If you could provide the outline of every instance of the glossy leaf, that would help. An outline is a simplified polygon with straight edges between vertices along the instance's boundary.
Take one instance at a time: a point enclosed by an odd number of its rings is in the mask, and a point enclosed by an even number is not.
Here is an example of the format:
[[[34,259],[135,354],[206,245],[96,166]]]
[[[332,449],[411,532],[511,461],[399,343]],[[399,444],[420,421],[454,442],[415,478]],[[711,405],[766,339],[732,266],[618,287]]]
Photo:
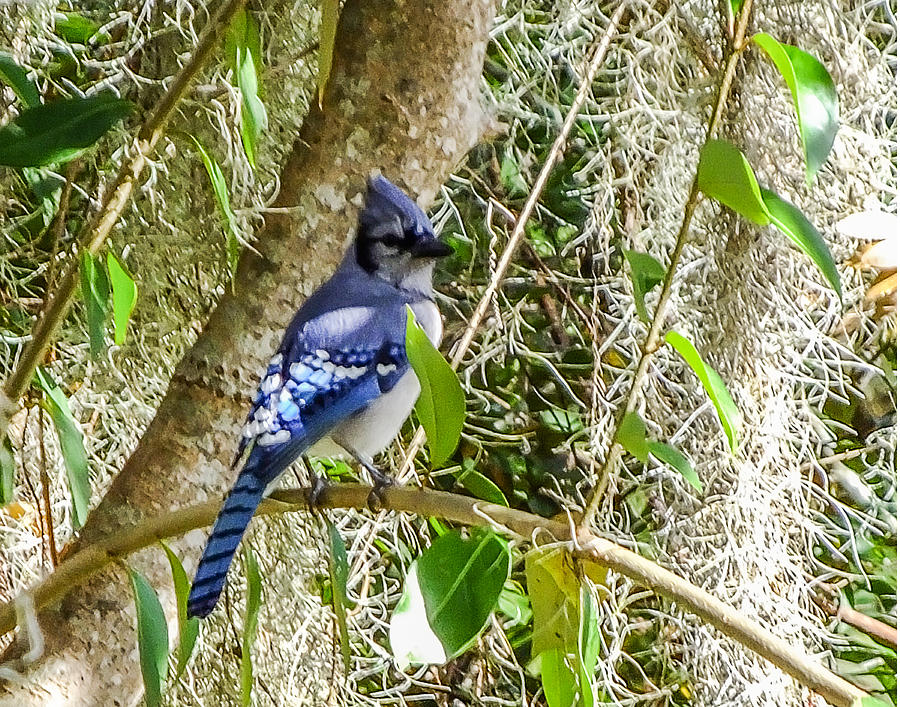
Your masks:
[[[470,493],[475,497],[489,502],[508,507],[508,502],[502,491],[495,483],[475,469],[474,461],[470,459],[464,459],[461,470],[455,473],[456,480]]]
[[[8,85],[26,108],[40,105],[40,95],[34,82],[28,77],[27,73],[13,58],[10,54],[0,51],[0,81]]]
[[[548,707],[573,707],[578,689],[575,676],[567,662],[565,650],[558,648],[552,648],[544,651],[540,654],[540,667],[541,681],[546,701]]]
[[[169,561],[175,591],[179,636],[175,679],[177,680],[183,673],[193,651],[199,631],[199,618],[195,617],[187,618],[187,598],[189,593],[190,585],[187,575],[180,560],[165,542],[160,541]]]
[[[86,520],[90,498],[90,488],[87,455],[84,448],[83,435],[69,408],[68,399],[49,373],[38,367],[35,372],[35,385],[45,393],[41,404],[49,413],[57,432],[73,505],[73,526],[77,529],[81,528]]]
[[[818,59],[797,47],[779,42],[768,33],[758,33],[752,38],[768,55],[783,77],[792,95],[807,167],[807,181],[811,180],[816,171],[824,164],[831,150],[839,126],[837,93],[831,75]]]
[[[0,164],[15,167],[27,167],[66,162],[80,155],[130,112],[133,104],[107,93],[85,98],[69,98],[27,108],[15,118],[0,129]]]
[[[339,532],[332,522],[328,522],[328,528],[330,544],[329,563],[329,570],[332,589],[332,605],[336,616],[342,656],[346,672],[350,672],[350,652],[349,635],[347,625],[347,609],[349,605],[347,597],[347,585],[349,570],[346,548],[343,540]]]
[[[625,249],[624,254],[630,268],[630,277],[634,292],[636,310],[639,317],[642,321],[649,323],[650,319],[646,309],[645,296],[665,278],[665,269],[655,258],[648,254]]]
[[[666,342],[673,346],[684,359],[701,381],[717,412],[719,418],[727,437],[731,451],[735,452],[738,442],[738,438],[742,422],[740,414],[721,378],[718,373],[703,360],[692,343],[682,335],[674,331],[670,331],[666,336]]]
[[[403,594],[390,620],[390,643],[394,657],[401,669],[413,664],[442,663],[462,653],[476,640],[486,625],[510,572],[511,557],[507,542],[494,532],[479,529],[472,532],[471,537],[464,539],[459,530],[454,530],[436,539],[411,565],[404,582]]]
[[[246,614],[242,636],[240,669],[241,685],[241,702],[244,707],[248,707],[251,703],[251,698],[253,679],[253,673],[251,652],[257,631],[258,617],[261,600],[261,578],[258,564],[255,556],[249,546],[245,545],[244,554],[247,582],[247,592]]]
[[[416,321],[411,309],[407,307],[406,352],[411,365],[420,383],[421,391],[415,406],[416,414],[426,433],[432,465],[437,467],[452,455],[458,444],[465,415],[465,397],[457,375],[433,345]]]
[[[693,468],[688,459],[676,448],[668,444],[656,441],[652,441],[648,443],[650,454],[661,462],[669,465],[678,472],[697,490],[702,492],[703,488],[702,484],[697,473]]]
[[[137,301],[137,286],[132,276],[125,267],[112,252],[107,252],[107,264],[112,292],[113,315],[115,331],[115,343],[119,346],[123,344],[126,336],[128,323]]]
[[[697,176],[699,189],[707,195],[717,200],[758,225],[768,225],[770,219],[762,199],[758,182],[748,162],[740,150],[728,143],[720,140],[709,140],[701,150]]]
[[[6,505],[12,501],[15,487],[15,477],[16,467],[14,454],[9,437],[7,435],[0,446],[0,505]]]
[[[194,137],[189,135],[202,159],[211,183],[219,210],[225,226],[226,240],[226,251],[229,269],[233,276],[236,270],[240,250],[239,231],[234,213],[231,208],[227,185],[221,169],[218,164],[207,152],[199,141]]]
[[[137,634],[141,669],[145,690],[144,700],[149,707],[156,707],[161,704],[167,674],[168,632],[166,618],[156,593],[145,577],[128,566],[135,601],[137,618]]]
[[[319,38],[319,46],[318,67],[317,88],[318,104],[321,109],[325,90],[332,69],[334,48],[340,9],[340,0],[320,0],[321,20]]]
[[[578,682],[581,707],[594,707],[597,703],[596,687],[594,675],[600,650],[599,617],[599,609],[591,585],[587,582],[581,582],[578,646]]]
[[[648,446],[646,425],[638,413],[630,410],[624,417],[618,431],[617,440],[625,450],[640,461],[645,463],[648,459],[650,451]]]
[[[762,197],[774,225],[791,239],[817,266],[840,298],[842,294],[840,277],[829,248],[821,235],[800,210],[768,189],[761,189]]]
[[[226,39],[226,51],[231,62],[236,82],[241,94],[241,139],[250,165],[256,168],[256,144],[259,137],[268,125],[267,112],[259,96],[258,77],[257,71],[261,64],[260,38],[258,25],[252,14],[245,9],[241,9],[235,14]]]
[[[99,260],[88,252],[82,253],[80,270],[82,289],[82,296],[85,304],[91,356],[96,357],[105,349],[106,318],[109,310],[109,301],[110,287],[106,272]]]

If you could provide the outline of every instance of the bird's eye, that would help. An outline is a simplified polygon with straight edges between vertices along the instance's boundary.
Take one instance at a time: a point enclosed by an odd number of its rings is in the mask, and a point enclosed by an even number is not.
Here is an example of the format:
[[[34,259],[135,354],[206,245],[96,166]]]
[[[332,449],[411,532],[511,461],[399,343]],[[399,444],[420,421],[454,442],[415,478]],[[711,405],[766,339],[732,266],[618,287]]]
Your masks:
[[[404,239],[402,235],[393,232],[389,232],[384,235],[381,239],[382,243],[388,247],[399,248],[404,243]]]

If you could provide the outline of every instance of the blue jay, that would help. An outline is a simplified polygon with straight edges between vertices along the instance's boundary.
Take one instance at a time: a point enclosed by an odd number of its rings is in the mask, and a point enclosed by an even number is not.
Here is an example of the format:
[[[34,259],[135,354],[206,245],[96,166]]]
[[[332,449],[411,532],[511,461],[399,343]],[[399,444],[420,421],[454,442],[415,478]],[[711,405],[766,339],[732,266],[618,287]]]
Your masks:
[[[410,198],[384,177],[370,178],[355,238],[334,275],[309,297],[293,318],[275,355],[270,359],[244,427],[234,465],[246,460],[218,515],[195,574],[187,604],[187,616],[207,617],[217,603],[234,553],[260,501],[280,475],[302,452],[325,457],[345,450],[370,471],[377,487],[387,481],[372,465],[372,458],[392,441],[411,411],[421,388],[404,352],[408,305],[431,341],[438,346],[442,335],[441,317],[433,300],[432,276],[436,260],[453,252],[435,236],[430,220]]]

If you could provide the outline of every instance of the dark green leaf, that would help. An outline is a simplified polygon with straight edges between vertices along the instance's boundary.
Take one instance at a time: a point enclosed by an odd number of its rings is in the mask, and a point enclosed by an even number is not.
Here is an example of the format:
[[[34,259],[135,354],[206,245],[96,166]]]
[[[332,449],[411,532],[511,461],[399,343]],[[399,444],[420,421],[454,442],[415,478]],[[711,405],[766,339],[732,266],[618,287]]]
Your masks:
[[[67,398],[48,372],[39,367],[35,370],[35,385],[45,393],[41,404],[49,413],[57,431],[73,504],[73,526],[77,529],[82,527],[87,516],[90,497],[90,488],[87,457],[84,447],[82,433],[70,410]]]
[[[633,286],[636,308],[639,318],[645,322],[650,322],[645,303],[645,298],[648,293],[665,278],[665,269],[657,260],[648,254],[625,250],[624,254],[630,266],[630,278]]]
[[[596,688],[594,675],[600,650],[599,617],[599,611],[590,582],[583,581],[581,585],[579,623],[578,652],[579,673],[578,678],[581,707],[593,707],[597,702]]]
[[[465,415],[465,397],[457,376],[444,358],[437,350],[417,323],[411,309],[407,307],[406,352],[411,365],[420,383],[421,389],[415,408],[417,416],[426,431],[432,465],[437,466],[447,460],[457,447]]]
[[[647,433],[645,424],[638,413],[632,411],[626,413],[619,428],[617,436],[617,441],[622,445],[624,449],[641,462],[647,462],[650,452],[647,440]]]
[[[674,331],[670,331],[666,336],[666,342],[673,346],[685,360],[701,381],[716,410],[729,442],[729,447],[733,453],[737,447],[739,434],[742,422],[740,414],[719,374],[702,359],[693,344],[685,337]]]
[[[349,570],[346,548],[341,535],[333,523],[328,522],[328,527],[330,543],[329,564],[329,569],[332,588],[332,604],[336,616],[341,649],[345,670],[349,673],[351,656],[350,652],[349,635],[347,627],[346,614],[349,605],[347,597],[347,585]]]
[[[258,563],[251,549],[245,544],[244,553],[248,591],[246,609],[246,615],[242,637],[240,674],[241,680],[241,694],[243,707],[250,706],[253,680],[253,673],[251,651],[256,634],[261,597],[261,578]]]
[[[137,301],[137,287],[134,280],[126,268],[111,252],[107,252],[107,264],[112,290],[113,313],[115,329],[115,344],[121,346],[124,342],[129,320]]]
[[[811,180],[816,171],[824,164],[831,150],[838,127],[838,99],[834,84],[828,71],[815,57],[794,46],[781,43],[767,33],[758,33],[752,38],[769,56],[783,77],[792,94],[807,167],[807,181]]]
[[[509,575],[511,558],[507,542],[492,531],[476,530],[469,539],[463,539],[459,530],[454,530],[436,539],[411,566],[405,579],[403,594],[390,620],[390,643],[394,657],[402,670],[412,664],[436,663],[441,664],[460,654],[473,643],[484,628],[497,603],[501,591]]]
[[[181,676],[191,656],[199,631],[199,618],[195,617],[187,618],[187,598],[189,593],[190,585],[187,575],[180,560],[165,542],[160,541],[169,561],[175,590],[179,635],[176,672],[175,676],[176,680]]]
[[[12,502],[15,485],[15,475],[16,467],[14,453],[8,436],[3,439],[2,445],[0,445],[0,505],[5,505]]]
[[[540,653],[541,681],[548,707],[572,707],[575,701],[578,687],[575,676],[567,663],[565,651],[559,648],[551,648]]]
[[[137,616],[137,634],[141,669],[145,690],[145,700],[148,707],[156,707],[161,704],[167,674],[168,632],[165,615],[155,592],[145,577],[132,568],[128,567],[133,589]]]
[[[511,150],[508,149],[501,162],[499,176],[501,185],[503,186],[509,196],[523,196],[528,193],[528,186],[521,173],[520,165],[513,155]],[[529,238],[534,240],[531,233],[529,233]]]
[[[0,164],[15,167],[41,166],[46,164],[67,162],[81,154],[131,111],[132,105],[127,101],[116,98],[110,94],[101,94],[86,98],[70,98],[28,108],[0,130]]]
[[[40,96],[37,88],[33,81],[29,79],[25,70],[16,63],[12,56],[4,52],[0,52],[0,79],[10,87],[26,108],[40,105]]]
[[[470,493],[477,498],[500,505],[509,506],[508,502],[502,491],[495,483],[475,469],[474,461],[470,459],[464,459],[461,471],[455,473],[456,480]]]
[[[207,152],[199,141],[194,137],[189,135],[200,155],[210,179],[221,216],[225,224],[226,240],[226,250],[230,272],[234,275],[237,265],[240,249],[239,232],[235,216],[231,208],[227,185],[223,174],[218,164]]]
[[[741,151],[728,143],[720,140],[709,140],[701,150],[697,176],[699,188],[707,195],[717,200],[758,225],[768,225],[770,219],[762,200],[758,183],[749,164]]]
[[[105,349],[106,320],[109,308],[109,281],[105,270],[100,263],[99,259],[86,251],[82,253],[80,275],[81,273],[82,295],[85,304],[91,355],[95,358]]]
[[[764,203],[771,217],[772,223],[792,240],[817,266],[840,298],[842,294],[840,277],[829,249],[821,235],[800,210],[768,189],[762,189],[761,192]]]
[[[699,491],[703,492],[703,487],[698,475],[686,457],[677,449],[670,445],[660,442],[652,441],[648,444],[650,453],[660,461],[670,466],[681,474],[693,487]]]
[[[319,39],[319,49],[317,86],[318,104],[321,109],[325,90],[332,69],[335,41],[340,8],[340,0],[320,0],[321,19]]]

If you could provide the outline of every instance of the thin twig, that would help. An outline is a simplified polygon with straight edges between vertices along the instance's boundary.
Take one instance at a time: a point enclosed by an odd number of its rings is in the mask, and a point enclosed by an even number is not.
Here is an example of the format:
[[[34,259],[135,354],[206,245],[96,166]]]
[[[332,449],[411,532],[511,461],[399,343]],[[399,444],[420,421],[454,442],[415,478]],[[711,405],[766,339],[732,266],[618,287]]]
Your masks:
[[[609,451],[601,468],[600,475],[589,497],[580,527],[588,528],[594,521],[605,486],[604,479],[610,475],[622,452],[622,448],[617,439],[619,430],[626,414],[635,408],[652,355],[660,348],[662,330],[675,276],[682,252],[687,242],[694,213],[699,203],[700,192],[697,174],[695,175],[684,210],[683,220],[677,236],[652,322],[641,350],[641,355],[624,404],[618,408]],[[714,136],[721,120],[734,77],[750,15],[753,0],[746,0],[741,10],[736,33],[719,88],[715,106],[707,128],[706,141]]]
[[[44,408],[39,406],[39,432],[38,436],[40,453],[40,477],[46,522],[46,534],[52,566],[56,568],[59,563],[59,558],[56,545],[50,493],[50,480],[47,468],[47,460],[45,440],[45,431]]]
[[[568,136],[578,117],[580,110],[590,91],[595,76],[605,58],[613,36],[626,12],[626,3],[621,3],[611,17],[607,29],[600,41],[590,62],[558,135],[518,217],[508,242],[498,261],[492,277],[472,315],[461,338],[452,349],[451,368],[457,369],[468,351],[491,303],[503,280],[525,232],[525,227],[535,208],[553,169],[563,154]],[[419,426],[407,450],[399,476],[402,481],[413,473],[414,461],[425,441],[424,429]]]
[[[84,226],[78,238],[80,252],[75,253],[45,311],[33,327],[31,340],[25,347],[17,365],[0,392],[0,440],[5,436],[11,416],[16,412],[19,400],[30,384],[36,368],[41,362],[69,309],[78,287],[81,252],[98,253],[129,202],[135,185],[166,126],[175,106],[216,46],[218,37],[238,9],[246,0],[226,0],[209,22],[198,40],[196,48],[187,63],[176,76],[140,129],[131,146],[131,155],[122,166],[113,182],[106,191],[100,211]]]
[[[551,541],[566,543],[574,556],[606,566],[669,598],[768,660],[820,695],[839,707],[852,707],[865,693],[832,673],[803,653],[802,648],[787,643],[725,603],[684,579],[627,549],[584,530],[573,543],[571,525],[526,512],[480,501],[462,495],[417,488],[392,486],[382,492],[381,501],[386,510],[411,513],[424,517],[436,517],[461,524],[501,528],[518,537],[546,537]],[[76,585],[127,555],[169,537],[178,536],[213,523],[221,504],[218,499],[150,518],[101,542],[90,545],[63,561],[54,573],[30,591],[36,609],[41,609],[60,599]],[[317,505],[321,508],[367,508],[372,487],[358,484],[336,484],[323,490]],[[309,489],[278,490],[260,505],[256,515],[271,515],[308,509]],[[0,604],[0,635],[16,628],[15,603]]]

